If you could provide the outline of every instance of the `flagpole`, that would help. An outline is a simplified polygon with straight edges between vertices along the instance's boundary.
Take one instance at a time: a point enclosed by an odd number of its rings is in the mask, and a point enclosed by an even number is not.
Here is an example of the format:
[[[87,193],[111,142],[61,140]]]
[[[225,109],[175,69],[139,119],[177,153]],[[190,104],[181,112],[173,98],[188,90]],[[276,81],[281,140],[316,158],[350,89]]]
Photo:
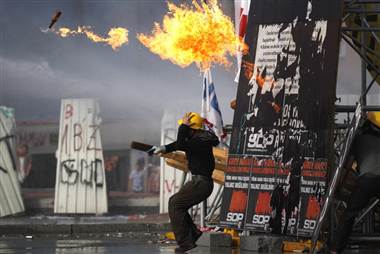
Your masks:
[[[207,104],[207,109],[209,113],[210,111],[210,84],[212,83],[211,74],[211,68],[209,68],[207,72],[208,79],[207,86],[207,96],[208,94],[207,99],[208,99]]]
[[[205,71],[205,76],[204,74],[205,80],[204,78],[206,89],[205,88],[206,93],[206,111],[209,112],[210,110],[210,100],[209,85],[210,81],[209,77],[210,69],[209,69]]]

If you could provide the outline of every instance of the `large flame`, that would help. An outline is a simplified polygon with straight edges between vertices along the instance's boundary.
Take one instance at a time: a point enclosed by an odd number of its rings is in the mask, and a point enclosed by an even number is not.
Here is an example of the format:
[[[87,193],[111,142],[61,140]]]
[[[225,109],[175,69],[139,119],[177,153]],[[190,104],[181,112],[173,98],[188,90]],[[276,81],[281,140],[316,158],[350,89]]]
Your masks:
[[[108,33],[108,37],[106,38],[100,36],[96,34],[92,31],[90,26],[79,26],[76,30],[72,30],[68,28],[64,27],[63,28],[59,28],[59,30],[54,32],[56,33],[62,37],[75,36],[73,35],[83,34],[87,36],[87,38],[95,42],[100,42],[105,43],[111,46],[113,50],[117,50],[118,49],[124,44],[128,43],[128,30],[124,28],[121,27],[111,28],[109,32]]]
[[[184,5],[177,6],[172,3],[168,3],[169,12],[164,16],[162,26],[156,22],[151,35],[138,34],[137,37],[142,44],[150,49],[153,53],[158,54],[163,60],[169,60],[182,67],[186,67],[194,63],[203,71],[209,69],[213,63],[221,64],[227,66],[232,65],[226,56],[231,55],[235,55],[239,48],[247,49],[247,47],[235,33],[233,23],[229,17],[224,15],[217,3],[217,0],[210,0],[208,4],[202,1],[200,4],[194,0],[192,6]]]

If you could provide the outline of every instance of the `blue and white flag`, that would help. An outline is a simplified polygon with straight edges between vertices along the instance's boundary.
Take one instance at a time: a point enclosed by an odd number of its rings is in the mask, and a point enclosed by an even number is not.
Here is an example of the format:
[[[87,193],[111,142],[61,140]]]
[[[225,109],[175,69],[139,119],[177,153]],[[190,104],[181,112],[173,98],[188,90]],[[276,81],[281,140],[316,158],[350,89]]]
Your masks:
[[[226,136],[225,132],[223,130],[223,124],[222,115],[219,106],[213,82],[212,81],[211,72],[212,71],[208,70],[204,72],[203,85],[203,91],[202,104],[201,117],[205,119],[205,124],[206,128],[210,129],[217,135],[220,141],[224,140]]]

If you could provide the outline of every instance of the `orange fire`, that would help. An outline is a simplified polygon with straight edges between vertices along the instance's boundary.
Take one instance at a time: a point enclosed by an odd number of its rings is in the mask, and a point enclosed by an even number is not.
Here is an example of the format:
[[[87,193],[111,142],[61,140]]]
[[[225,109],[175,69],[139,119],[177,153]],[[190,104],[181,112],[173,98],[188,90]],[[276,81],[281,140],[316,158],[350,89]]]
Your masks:
[[[105,43],[111,46],[113,50],[117,50],[118,49],[124,44],[128,43],[128,30],[124,28],[121,27],[111,28],[109,32],[108,33],[108,37],[106,38],[100,36],[96,34],[92,31],[90,26],[78,26],[77,30],[72,30],[68,28],[65,27],[61,28],[57,31],[54,32],[62,37],[75,36],[73,35],[83,34],[87,36],[87,38],[95,42],[100,42]]]
[[[184,4],[177,6],[172,3],[168,3],[169,12],[164,16],[162,26],[156,22],[151,35],[138,34],[137,37],[140,42],[154,53],[159,55],[162,59],[170,61],[182,67],[186,67],[194,63],[203,71],[207,70],[215,63],[230,67],[231,63],[227,58],[228,55],[235,55],[237,50],[242,48],[246,50],[247,46],[243,43],[241,38],[235,34],[233,23],[229,17],[223,14],[216,0],[210,0],[208,4],[204,2],[199,3],[195,0],[192,1],[192,7]]]

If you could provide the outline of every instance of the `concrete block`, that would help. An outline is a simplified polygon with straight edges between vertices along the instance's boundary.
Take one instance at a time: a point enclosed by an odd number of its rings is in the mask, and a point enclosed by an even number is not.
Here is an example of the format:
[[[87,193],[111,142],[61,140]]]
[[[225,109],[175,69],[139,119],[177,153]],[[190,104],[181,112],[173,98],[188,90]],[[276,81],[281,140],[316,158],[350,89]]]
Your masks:
[[[240,248],[244,250],[247,250],[259,252],[280,253],[282,253],[282,245],[284,238],[281,236],[277,236],[265,234],[261,234],[259,235],[245,236],[241,236],[240,241]]]
[[[204,232],[197,242],[195,243],[199,246],[214,247],[231,247],[232,245],[232,241],[231,236],[230,234],[226,234],[222,232]]]

